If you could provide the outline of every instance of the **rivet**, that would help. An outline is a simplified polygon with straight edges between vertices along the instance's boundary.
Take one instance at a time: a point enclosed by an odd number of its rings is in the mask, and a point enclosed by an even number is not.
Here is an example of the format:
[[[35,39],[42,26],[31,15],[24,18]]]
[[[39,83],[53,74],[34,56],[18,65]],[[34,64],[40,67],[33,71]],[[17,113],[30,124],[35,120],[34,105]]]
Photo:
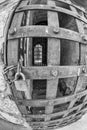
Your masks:
[[[16,33],[17,29],[15,27],[14,29],[10,29],[9,32],[9,34],[14,35]]]
[[[45,5],[40,5],[40,7],[43,7]]]
[[[5,97],[4,93],[1,93],[1,98],[4,98]]]
[[[83,73],[86,73],[86,69],[84,67],[82,70]]]
[[[59,34],[59,28],[58,27],[54,27],[53,32],[57,34],[58,32]]]
[[[54,9],[55,7],[56,6],[52,6],[50,7]]]
[[[56,70],[52,70],[51,72],[54,77],[56,77],[58,75],[58,71]]]
[[[53,105],[53,101],[49,101],[49,105],[52,106]]]
[[[84,24],[84,28],[87,29],[87,24]]]
[[[46,29],[46,33],[48,33],[48,29]]]
[[[83,40],[86,41],[87,41],[87,36],[83,35],[85,36],[82,36]]]
[[[23,124],[24,122],[23,118],[22,120],[21,118],[20,123]]]

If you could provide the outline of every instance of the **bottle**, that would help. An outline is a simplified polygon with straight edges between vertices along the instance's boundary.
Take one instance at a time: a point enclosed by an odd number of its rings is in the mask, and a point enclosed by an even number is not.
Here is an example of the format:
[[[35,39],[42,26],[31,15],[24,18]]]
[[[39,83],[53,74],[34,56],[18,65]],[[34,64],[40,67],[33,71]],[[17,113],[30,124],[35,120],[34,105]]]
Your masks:
[[[43,65],[42,64],[42,46],[39,44],[37,44],[34,48],[34,65],[39,66]]]

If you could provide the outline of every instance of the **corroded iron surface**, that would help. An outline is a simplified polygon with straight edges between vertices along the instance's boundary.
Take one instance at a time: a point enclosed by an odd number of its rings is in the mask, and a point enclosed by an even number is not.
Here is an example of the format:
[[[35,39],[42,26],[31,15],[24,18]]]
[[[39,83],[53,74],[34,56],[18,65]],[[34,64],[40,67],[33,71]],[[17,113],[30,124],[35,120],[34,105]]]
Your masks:
[[[12,92],[10,96],[11,100],[15,101],[19,110],[22,115],[31,126],[35,129],[51,129],[64,126],[76,121],[82,117],[85,113],[87,104],[86,105],[87,93],[86,81],[87,65],[86,67],[87,61],[86,55],[87,39],[86,35],[87,27],[87,22],[85,9],[74,4],[69,1],[58,0],[60,2],[54,1],[39,1],[41,2],[36,1],[34,2],[26,0],[27,1],[21,1],[10,17],[10,21],[8,22],[5,35],[4,62],[5,66],[4,71],[4,76],[10,87]],[[22,81],[15,81],[20,79]]]

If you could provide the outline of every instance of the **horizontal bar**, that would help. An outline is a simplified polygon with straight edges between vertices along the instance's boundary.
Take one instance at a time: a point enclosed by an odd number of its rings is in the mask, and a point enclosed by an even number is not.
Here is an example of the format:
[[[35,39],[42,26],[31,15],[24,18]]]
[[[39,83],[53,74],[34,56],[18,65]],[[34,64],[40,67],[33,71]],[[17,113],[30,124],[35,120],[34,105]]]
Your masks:
[[[82,75],[84,75],[85,77],[86,73],[83,73],[82,72],[84,68],[84,66],[44,66],[46,67],[43,66],[41,67],[31,67],[25,68],[27,67],[22,67],[22,71],[23,73],[26,77],[26,79],[48,79],[63,78],[74,77]],[[86,72],[87,72],[87,67],[85,67]]]
[[[87,95],[87,90],[86,90],[84,91],[83,91],[79,93],[73,95],[62,97],[57,97],[59,98],[48,100],[50,99],[45,99],[41,100],[43,99],[37,100],[29,100],[25,99],[27,100],[15,99],[12,95],[11,99],[15,101],[18,105],[26,106],[37,107],[44,107],[48,105],[57,105],[65,103],[70,102],[73,100],[80,98],[83,96]]]
[[[33,123],[35,122],[28,122],[32,125],[30,126],[33,126],[33,128],[38,128],[36,127],[43,126],[44,128],[44,125],[48,127],[49,126],[53,126],[54,125],[58,127],[60,126],[61,123],[62,125],[63,121],[65,121],[66,120],[68,125],[69,122],[73,122],[71,121],[73,120],[77,117],[74,116],[79,113],[73,114],[74,117],[71,118],[73,119],[69,119],[71,117],[70,115],[68,119],[66,118],[68,117],[61,119],[62,122],[60,123],[58,119],[58,121],[55,121],[52,123],[53,122],[49,123],[50,121],[46,123],[47,122],[44,123],[40,122],[36,123],[38,122]],[[77,118],[80,119],[80,118],[81,117]],[[80,115],[81,116],[84,114]],[[87,110],[86,109],[86,111],[87,111]]]
[[[69,0],[54,0],[57,1],[70,5],[71,5],[76,8],[84,12],[85,13],[86,12],[84,8],[80,6],[76,5],[72,2]],[[24,1],[25,1],[26,0],[24,0]]]
[[[87,108],[85,110],[82,110],[82,111],[78,111],[75,114],[72,114],[72,115],[63,118],[61,119],[57,119],[52,121],[46,121],[46,122],[44,121],[44,122],[30,122],[32,125],[39,125],[40,123],[44,125],[48,125],[52,123],[52,124],[56,124],[57,122],[60,122],[64,120],[68,120],[71,116],[74,116],[77,115],[78,113],[83,112],[87,110]],[[78,109],[81,105],[79,105],[78,107],[75,107],[68,112],[71,112]],[[50,116],[52,119],[54,116]],[[50,114],[50,115],[53,115],[53,114]],[[55,116],[58,116],[58,115],[55,115]],[[55,113],[58,114],[58,113]],[[48,116],[49,117],[49,115]],[[66,111],[67,112],[67,111]],[[42,116],[42,115],[41,116]],[[47,116],[47,115],[46,115]],[[25,117],[26,118],[26,117]],[[38,118],[38,117],[37,117]],[[42,117],[41,118],[42,118]]]
[[[70,77],[68,78],[72,77],[81,76],[81,75],[86,76],[87,68],[87,66],[86,65],[83,65],[79,66],[43,66],[39,67],[41,66],[36,67],[34,66],[26,67],[22,66],[22,71],[24,74],[27,80],[28,79],[48,79],[61,78],[65,78]],[[17,70],[17,66],[7,66],[9,67],[5,68],[3,74],[9,73],[8,72],[9,70],[13,70],[13,69]],[[85,72],[82,71],[84,70]]]
[[[78,9],[84,12],[85,13],[86,13],[85,9],[83,7],[75,5],[74,3],[69,0],[55,0],[69,5],[70,5],[76,8],[77,9]]]
[[[80,66],[40,66],[36,67],[34,66],[26,67],[22,66],[22,71],[26,77],[26,79],[48,79],[61,78],[65,78],[70,77],[68,78],[72,77],[81,76],[81,75],[86,76],[87,68],[87,66],[86,65],[82,65]],[[15,71],[17,70],[17,66],[7,66],[9,67],[5,68],[3,74],[9,73],[7,72],[10,70],[16,69],[15,70]],[[85,73],[83,71],[84,69]]]
[[[41,118],[42,119],[47,117],[51,118],[55,118],[54,117],[63,115],[68,112],[66,111],[68,110],[69,112],[69,113],[73,111],[74,110],[79,109],[77,108],[81,107],[82,103],[81,105],[79,105],[75,107],[68,109],[60,112],[54,113],[47,115],[48,114],[35,115],[25,115],[25,117],[26,119],[31,118],[35,118],[36,119]],[[52,122],[52,121],[51,120],[51,122]]]
[[[67,122],[63,124],[63,121],[61,124],[57,122],[54,127],[52,124],[51,126],[53,127],[50,127],[50,130],[57,129],[61,127],[63,127],[73,123],[80,119],[82,116],[82,114],[79,118],[75,118],[75,117],[71,119],[67,120]],[[64,122],[66,120],[65,118]],[[47,128],[49,128],[48,126]],[[49,124],[49,126],[50,126],[50,125]],[[36,127],[36,126],[35,125],[35,127]],[[34,129],[35,129],[35,128],[34,127]]]
[[[16,13],[28,10],[44,10],[49,11],[60,12],[66,14],[67,14],[80,20],[86,23],[87,23],[87,22],[86,18],[81,16],[80,14],[79,16],[79,13],[74,12],[64,8],[56,6],[40,5],[39,4],[35,5],[27,5],[20,8],[21,7],[17,8],[16,12],[15,10]]]
[[[42,26],[23,26],[25,27],[20,27],[15,29],[16,31],[14,34],[10,33],[14,31],[14,27],[13,30],[9,30],[8,40],[20,38],[25,37],[42,37],[53,38],[64,39],[68,40],[82,43],[87,44],[87,42],[84,40],[82,35],[74,31],[67,29],[54,27]]]

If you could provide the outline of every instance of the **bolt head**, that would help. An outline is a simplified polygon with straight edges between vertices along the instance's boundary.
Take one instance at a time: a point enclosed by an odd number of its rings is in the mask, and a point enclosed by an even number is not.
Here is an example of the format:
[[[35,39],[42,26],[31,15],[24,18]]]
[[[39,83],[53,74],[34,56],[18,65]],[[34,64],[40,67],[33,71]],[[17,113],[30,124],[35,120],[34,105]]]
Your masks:
[[[53,9],[55,9],[57,7],[54,5],[50,7]]]
[[[55,34],[59,33],[59,27],[54,27],[53,31]]]
[[[87,41],[87,36],[83,35],[85,36],[82,37],[84,41]]]
[[[84,24],[84,28],[87,29],[87,24]]]
[[[49,101],[49,105],[52,106],[53,105],[53,101]]]
[[[83,73],[86,73],[86,69],[84,67],[82,70]]]
[[[15,27],[14,29],[10,29],[9,32],[10,35],[14,35],[16,33],[17,29]]]
[[[58,71],[56,70],[52,70],[51,72],[54,77],[56,77],[58,75]]]

